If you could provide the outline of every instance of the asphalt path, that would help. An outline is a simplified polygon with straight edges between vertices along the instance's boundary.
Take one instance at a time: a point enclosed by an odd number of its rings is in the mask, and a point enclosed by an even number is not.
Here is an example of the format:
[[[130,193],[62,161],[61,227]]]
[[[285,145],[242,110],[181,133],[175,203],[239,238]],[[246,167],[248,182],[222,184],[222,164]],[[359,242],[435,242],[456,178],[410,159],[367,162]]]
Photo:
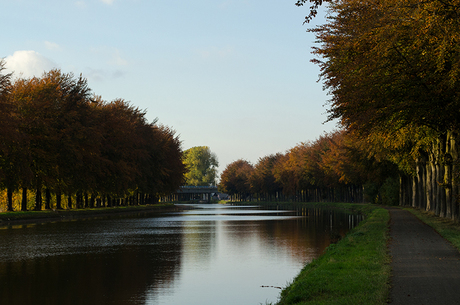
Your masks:
[[[460,255],[459,251],[429,226],[425,224],[408,211],[396,208],[389,208],[391,218],[390,223],[390,232],[391,240],[389,246],[390,254],[392,258],[392,271],[390,297],[390,304],[421,304],[425,305],[434,304],[439,305],[460,304]]]

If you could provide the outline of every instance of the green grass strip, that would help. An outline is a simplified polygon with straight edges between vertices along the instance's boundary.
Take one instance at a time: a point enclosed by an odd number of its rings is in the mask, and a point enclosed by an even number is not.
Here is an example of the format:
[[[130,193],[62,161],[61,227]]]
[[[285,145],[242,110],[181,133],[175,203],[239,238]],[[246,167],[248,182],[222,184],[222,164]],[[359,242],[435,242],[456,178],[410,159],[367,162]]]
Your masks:
[[[290,285],[283,290],[278,305],[297,304],[386,304],[388,299],[390,270],[390,259],[387,248],[389,219],[389,212],[381,208],[375,208],[363,221],[338,243],[330,245],[322,256],[308,264],[303,269]]]
[[[419,218],[422,221],[430,226],[435,230],[443,237],[454,245],[458,249],[460,250],[460,223],[450,219],[437,216],[434,213],[412,208],[405,208]]]
[[[169,203],[161,203],[153,205],[131,206],[108,207],[100,208],[93,208],[64,210],[53,210],[31,211],[22,211],[6,212],[0,213],[0,226],[4,225],[10,222],[19,221],[36,221],[45,220],[73,218],[75,217],[79,218],[104,216],[135,212],[147,212],[164,209],[169,207],[173,207],[173,204]]]

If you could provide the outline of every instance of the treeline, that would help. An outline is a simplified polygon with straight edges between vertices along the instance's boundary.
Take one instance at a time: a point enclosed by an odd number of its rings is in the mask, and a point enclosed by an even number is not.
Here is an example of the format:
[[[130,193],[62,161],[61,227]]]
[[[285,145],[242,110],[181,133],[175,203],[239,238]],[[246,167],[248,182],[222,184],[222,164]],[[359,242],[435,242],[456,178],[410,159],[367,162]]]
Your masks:
[[[431,0],[421,2],[416,0],[400,1],[386,0],[377,2],[370,0],[342,0],[329,2],[329,17],[327,23],[312,30],[320,44],[313,52],[321,58],[317,63],[320,67],[322,80],[332,96],[329,112],[330,119],[339,119],[344,129],[349,133],[367,142],[369,155],[382,160],[389,160],[398,167],[400,179],[400,204],[418,207],[444,217],[459,219],[458,138],[460,128],[460,21],[460,0],[439,1]]]
[[[310,4],[310,13],[306,19],[306,23],[315,16],[317,10],[324,2],[328,7],[326,23],[308,30],[315,34],[317,43],[312,52],[319,57],[313,61],[321,68],[320,78],[331,97],[328,110],[329,120],[338,120],[344,145],[334,153],[328,153],[326,148],[322,154],[304,154],[307,163],[316,163],[321,172],[304,170],[299,176],[305,181],[311,181],[324,187],[337,169],[331,169],[323,162],[331,157],[336,160],[347,160],[341,165],[354,168],[364,176],[364,180],[341,180],[348,185],[367,185],[372,182],[377,190],[375,199],[382,201],[382,188],[395,184],[391,182],[397,176],[398,204],[418,207],[444,217],[458,219],[460,215],[459,200],[460,191],[459,187],[460,79],[460,0],[397,1],[349,0],[320,1],[314,0],[298,0],[297,5]],[[271,180],[277,182],[275,188],[292,191],[292,187],[281,186],[281,175],[277,178],[275,169]],[[286,155],[274,156],[276,160],[289,158],[306,145],[299,145]],[[320,139],[305,146],[310,150],[329,141]],[[335,135],[325,136],[334,140]],[[249,182],[251,188],[257,184]],[[257,171],[258,163],[253,170]],[[228,168],[229,177],[232,171]]]
[[[30,208],[30,196],[34,197],[33,210],[49,209],[76,208],[140,204],[156,201],[158,197],[175,191],[182,183],[184,179],[185,167],[182,161],[181,141],[171,128],[147,121],[145,113],[122,99],[107,102],[92,93],[85,78],[63,73],[58,70],[51,70],[40,77],[12,79],[12,75],[4,73],[5,61],[0,60],[0,188],[6,192],[7,210],[13,210],[13,198],[22,195],[20,209],[25,210]]]
[[[220,190],[232,196],[234,200],[249,200],[331,202],[358,202],[369,201],[387,204],[396,204],[398,199],[397,170],[395,165],[388,161],[369,158],[365,149],[365,144],[355,139],[351,139],[344,130],[322,135],[317,141],[300,144],[284,153],[280,153],[263,157],[254,165],[245,160],[238,160],[228,165],[221,175]]]

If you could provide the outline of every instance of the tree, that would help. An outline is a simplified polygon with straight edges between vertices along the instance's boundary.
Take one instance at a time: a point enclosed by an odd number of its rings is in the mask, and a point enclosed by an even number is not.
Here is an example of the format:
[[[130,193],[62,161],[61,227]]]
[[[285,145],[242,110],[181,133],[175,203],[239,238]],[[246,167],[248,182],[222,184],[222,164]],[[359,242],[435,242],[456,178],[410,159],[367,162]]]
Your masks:
[[[42,210],[41,188],[51,189],[59,192],[64,187],[82,188],[88,185],[84,169],[86,165],[83,156],[95,154],[92,147],[97,146],[98,141],[91,138],[94,130],[88,122],[94,125],[94,121],[91,122],[89,113],[90,93],[86,80],[81,77],[77,78],[71,73],[65,74],[58,70],[52,70],[43,74],[40,78],[36,77],[29,79],[19,79],[14,82],[11,92],[11,100],[16,108],[16,113],[20,122],[18,129],[21,135],[20,148],[22,154],[15,166],[17,172],[22,174],[21,184],[23,188],[32,187],[36,192],[36,210]],[[45,208],[49,210],[49,199],[45,203]],[[33,175],[25,174],[26,169],[31,171]]]
[[[253,173],[250,178],[251,188],[254,193],[258,194],[265,197],[270,198],[276,194],[276,193],[281,191],[281,184],[277,182],[274,174],[274,170],[277,162],[282,158],[282,154],[278,154],[280,153],[259,158],[258,163],[254,167]]]
[[[17,127],[19,122],[13,106],[11,102],[11,73],[3,74],[3,70],[5,69],[5,63],[4,59],[0,59],[0,185],[7,189],[7,210],[12,212],[13,208],[12,196],[14,190],[18,187],[19,181],[19,174],[14,165],[16,164],[18,153],[18,142],[20,138],[20,135]]]
[[[434,0],[421,3],[415,0],[403,1],[384,0],[377,3],[374,1],[342,0],[329,3],[330,13],[329,22],[312,30],[321,44],[313,52],[324,59],[315,61],[321,68],[321,76],[324,80],[326,88],[332,93],[330,119],[339,118],[344,126],[368,133],[376,129],[390,130],[412,125],[417,126],[427,126],[440,131],[458,129],[460,122],[458,111],[460,104],[460,79],[456,76],[460,74],[459,29],[460,22],[456,16],[459,6],[458,0],[443,2]]]
[[[308,23],[317,15],[319,7],[324,3],[322,2],[331,2],[331,0],[297,0],[296,5],[298,6],[302,6],[306,3],[311,3],[310,8],[309,6],[310,11],[308,15],[305,18],[305,23]]]
[[[241,159],[233,162],[226,167],[221,176],[219,187],[221,191],[230,195],[238,195],[244,198],[248,196],[251,193],[250,180],[251,175],[253,174],[254,168],[248,161]]]
[[[401,175],[401,204],[409,204],[433,211],[438,215],[456,218],[459,212],[457,198],[460,190],[456,175],[458,171],[458,137],[460,130],[460,118],[458,110],[460,106],[460,48],[460,22],[458,16],[460,1],[456,0],[401,1],[391,0],[378,1],[370,0],[339,0],[329,2],[330,13],[328,23],[312,30],[320,44],[313,52],[322,58],[314,61],[321,67],[321,77],[332,96],[329,119],[339,119],[343,127],[366,140],[371,147],[368,151],[375,157],[381,157],[386,152],[386,159],[396,163],[403,171]],[[389,145],[393,140],[397,145]]]
[[[212,153],[209,147],[205,146],[196,146],[198,147],[193,147],[185,151],[183,159],[187,169],[187,173],[185,175],[185,184],[187,185],[204,186],[215,185],[216,181],[218,163],[216,153]]]
[[[61,194],[67,195],[69,209],[73,206],[72,199],[76,195],[76,208],[94,207],[95,199],[99,205],[102,199],[112,203],[112,198],[125,199],[124,203],[137,204],[140,192],[154,198],[176,191],[184,180],[185,166],[182,161],[183,154],[180,140],[172,129],[146,120],[144,112],[121,98],[108,103],[91,94],[86,79],[54,70],[45,73],[39,78],[17,79],[10,85],[8,77],[4,78],[1,72],[2,65],[0,61],[0,161],[0,187],[7,190],[8,198],[8,210],[12,209],[12,192],[22,186],[23,192],[22,211],[27,209],[27,190],[31,189],[35,194],[35,210],[42,210],[42,197],[44,197],[45,209],[51,209],[51,195],[56,194],[56,208],[61,209]]]

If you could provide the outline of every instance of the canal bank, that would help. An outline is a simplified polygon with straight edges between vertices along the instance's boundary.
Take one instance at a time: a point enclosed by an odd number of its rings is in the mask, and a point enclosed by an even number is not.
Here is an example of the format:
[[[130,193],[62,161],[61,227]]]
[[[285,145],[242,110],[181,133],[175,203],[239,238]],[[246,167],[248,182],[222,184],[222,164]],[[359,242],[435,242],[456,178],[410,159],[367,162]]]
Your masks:
[[[375,210],[340,242],[329,247],[322,256],[306,266],[294,280],[282,291],[280,300],[276,305],[298,304],[456,304],[459,296],[458,286],[460,239],[460,222],[439,217],[431,213],[412,208],[403,208],[395,207],[386,209],[374,206]],[[434,283],[433,278],[440,279]]]
[[[373,205],[347,204],[326,204],[330,208],[348,209],[366,215],[365,220],[352,230],[341,240],[337,243],[329,246],[323,255],[306,265],[292,283],[282,290],[278,305],[295,304],[386,304],[388,299],[390,272],[390,258],[387,250],[389,217],[388,211],[381,207]]]
[[[172,203],[163,203],[159,204],[151,205],[127,206],[87,209],[57,210],[27,211],[6,212],[0,213],[0,227],[4,227],[16,225],[51,222],[61,221],[91,219],[95,218],[119,216],[125,216],[136,215],[140,213],[152,213],[174,211],[182,208],[176,206]]]

